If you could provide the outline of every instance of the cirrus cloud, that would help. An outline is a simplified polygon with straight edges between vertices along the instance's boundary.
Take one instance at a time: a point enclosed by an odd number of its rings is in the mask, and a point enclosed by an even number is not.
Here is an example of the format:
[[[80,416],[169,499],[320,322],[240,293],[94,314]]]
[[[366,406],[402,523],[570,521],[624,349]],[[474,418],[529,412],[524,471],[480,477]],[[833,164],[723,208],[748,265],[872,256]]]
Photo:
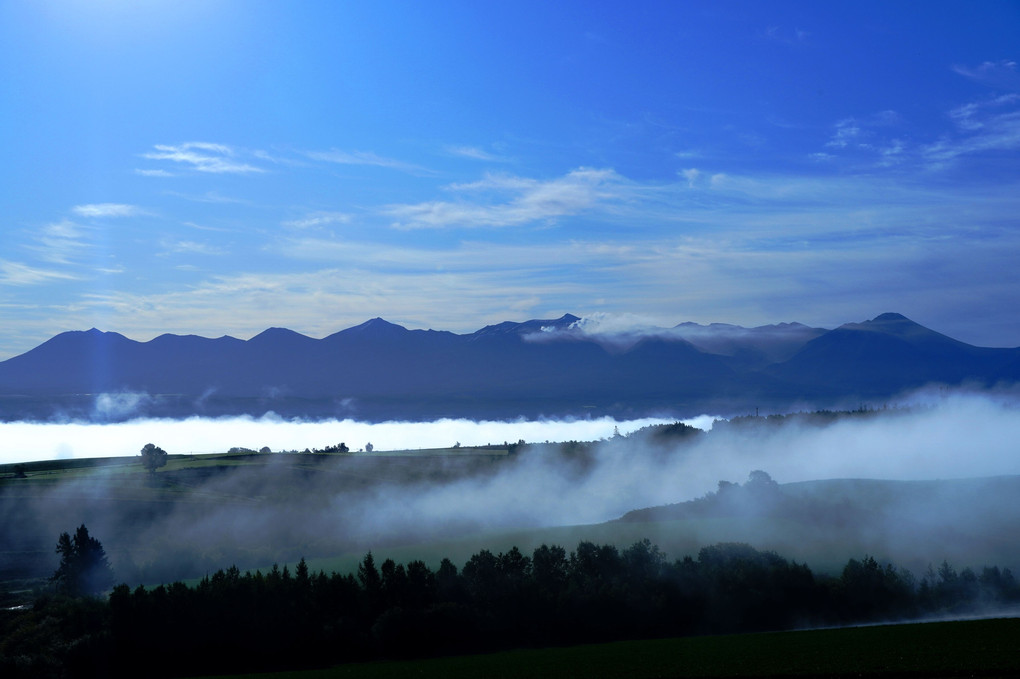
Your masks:
[[[997,61],[986,61],[975,67],[956,65],[951,68],[954,72],[968,78],[992,87],[1020,91],[1020,73],[1017,69],[1017,62],[1005,59]]]
[[[499,227],[552,221],[559,217],[578,214],[598,206],[608,209],[610,199],[619,196],[624,180],[615,170],[582,167],[569,172],[565,176],[548,180],[540,180],[508,175],[487,175],[483,180],[449,185],[448,189],[458,193],[484,194],[480,200],[435,201],[402,205],[391,205],[384,209],[384,213],[396,219],[392,226],[400,228]],[[502,201],[492,200],[493,194],[503,197]]]
[[[0,285],[23,286],[41,284],[57,280],[76,280],[77,277],[69,273],[29,266],[23,263],[6,260],[0,260]]]
[[[133,205],[113,203],[99,203],[95,204],[85,204],[72,207],[71,211],[77,216],[90,218],[123,217],[136,216],[144,213],[144,211]]]
[[[141,156],[151,160],[162,160],[182,164],[196,171],[216,174],[229,173],[260,173],[266,171],[259,167],[236,159],[237,152],[232,148],[226,145],[206,142],[188,142],[178,145],[166,145],[158,144],[154,146],[155,150]]]

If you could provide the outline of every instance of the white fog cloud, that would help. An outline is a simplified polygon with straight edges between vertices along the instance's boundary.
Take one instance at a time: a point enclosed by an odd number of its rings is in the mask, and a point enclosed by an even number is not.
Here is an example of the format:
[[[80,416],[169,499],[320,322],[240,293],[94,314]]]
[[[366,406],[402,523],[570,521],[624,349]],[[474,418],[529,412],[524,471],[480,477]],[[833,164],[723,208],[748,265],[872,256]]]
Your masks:
[[[265,445],[276,451],[321,448],[343,442],[355,451],[371,442],[376,450],[413,450],[449,447],[458,442],[465,446],[527,441],[599,440],[613,435],[617,429],[622,435],[646,425],[673,421],[653,418],[621,422],[606,418],[570,421],[475,421],[460,419],[447,419],[424,423],[408,422],[369,423],[349,420],[306,421],[286,420],[271,415],[260,418],[239,418],[143,419],[108,424],[11,422],[0,423],[0,440],[4,441],[0,463],[51,459],[55,457],[112,457],[137,455],[144,443],[153,442],[171,453],[222,453],[236,446],[259,449]],[[98,416],[119,417],[135,411],[148,397],[142,393],[100,394],[95,409]]]

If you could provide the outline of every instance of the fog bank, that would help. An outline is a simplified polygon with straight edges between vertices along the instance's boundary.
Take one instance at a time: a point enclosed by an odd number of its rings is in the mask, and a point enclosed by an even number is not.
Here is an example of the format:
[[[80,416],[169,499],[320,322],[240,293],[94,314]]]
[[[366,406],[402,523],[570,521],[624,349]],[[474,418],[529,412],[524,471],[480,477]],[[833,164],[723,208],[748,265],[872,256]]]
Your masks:
[[[53,537],[83,522],[105,542],[122,574],[139,582],[196,575],[235,562],[258,565],[306,556],[329,555],[407,542],[425,542],[479,533],[601,523],[636,509],[686,501],[716,490],[719,481],[744,482],[751,470],[764,470],[780,483],[833,478],[907,480],[952,479],[1020,475],[1020,412],[1014,400],[966,394],[918,398],[910,409],[811,417],[749,418],[717,422],[710,432],[662,436],[660,430],[632,431],[663,421],[477,422],[454,420],[426,423],[290,422],[267,419],[143,421],[104,425],[1,425],[6,459],[27,459],[30,451],[42,456],[134,455],[149,440],[172,452],[222,452],[234,446],[300,449],[344,442],[355,451],[371,441],[377,451],[527,441],[508,456],[265,455],[251,466],[159,471],[148,479],[104,471],[56,485],[26,484],[25,496],[10,495],[0,514],[0,534],[9,537],[8,553],[37,554],[39,572],[51,571]],[[812,540],[837,557],[890,554],[914,568],[949,557],[959,564],[977,553],[994,553],[1002,566],[1020,567],[1020,547],[1013,538],[1020,529],[1014,483],[982,484],[980,494],[934,495],[922,486],[890,516],[879,513],[850,516],[838,535],[810,515],[797,518],[798,529],[786,524],[783,548],[794,556]],[[722,540],[768,541],[770,536],[738,520],[721,535],[717,529],[680,539],[666,523],[643,535],[685,549]],[[586,445],[544,445],[545,440],[594,441]]]
[[[257,450],[267,446],[273,451],[321,448],[343,442],[354,452],[371,443],[376,451],[450,447],[458,443],[469,446],[508,442],[579,441],[592,441],[610,437],[615,433],[626,434],[648,425],[673,421],[653,418],[623,421],[606,418],[579,420],[474,421],[463,419],[446,419],[429,422],[394,422],[370,423],[350,420],[300,421],[268,416],[260,418],[242,417],[231,418],[141,419],[105,424],[78,422],[56,423],[24,422],[0,422],[0,464],[55,459],[133,456],[147,443],[152,442],[172,454],[223,453],[235,446]],[[713,417],[703,416],[690,421],[693,426],[710,427]]]

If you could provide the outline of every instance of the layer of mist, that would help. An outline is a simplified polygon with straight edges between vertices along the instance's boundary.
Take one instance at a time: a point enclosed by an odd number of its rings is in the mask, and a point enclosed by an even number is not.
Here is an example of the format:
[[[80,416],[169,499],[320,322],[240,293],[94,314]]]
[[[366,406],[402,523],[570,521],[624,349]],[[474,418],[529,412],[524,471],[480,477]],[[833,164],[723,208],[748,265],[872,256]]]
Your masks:
[[[979,396],[945,394],[913,407],[830,419],[754,418],[672,438],[655,436],[655,427],[623,437],[596,427],[620,425],[576,422],[566,438],[582,440],[584,431],[594,432],[592,444],[519,446],[512,454],[426,457],[291,455],[263,455],[264,465],[157,472],[141,490],[139,474],[129,483],[120,467],[94,471],[91,475],[18,496],[10,485],[2,496],[3,550],[35,560],[37,573],[53,572],[52,542],[58,534],[83,522],[104,542],[121,577],[135,583],[198,575],[232,563],[245,567],[404,543],[457,538],[465,535],[606,522],[634,509],[689,500],[714,490],[720,480],[743,481],[752,470],[765,470],[780,484],[836,478],[905,480],[948,479],[1020,475],[1020,418],[1015,402]],[[952,525],[956,535],[970,525],[978,535],[986,525],[996,527],[988,540],[1011,542],[996,554],[1018,554],[996,509],[1016,505],[1013,490],[996,497],[996,486],[988,486],[980,510],[963,515],[958,496],[939,497],[936,489],[899,511],[916,515],[874,517],[882,525],[845,527],[853,533],[842,546],[909,560],[912,566],[968,555],[948,548],[937,533],[908,543],[897,537],[916,529],[920,517],[926,526]],[[446,423],[406,426],[426,448],[432,435],[442,445],[542,439],[555,437],[553,428],[528,430],[543,423],[509,423],[498,433],[477,423],[480,440],[466,435],[470,423]],[[164,446],[174,426],[191,426],[213,432],[219,422],[188,421],[157,430],[158,422],[91,427],[109,432],[133,429],[132,449],[150,440]],[[386,444],[377,429],[356,430],[353,423],[321,423],[316,444],[344,440],[355,450],[370,439],[379,451]],[[255,426],[245,438],[230,432],[230,445],[300,448],[301,442],[269,440],[273,426],[285,431],[290,424],[231,420],[231,424]],[[706,544],[735,536],[769,545],[770,533],[753,534],[753,522],[735,523],[722,532],[698,535]],[[668,545],[676,526],[644,526],[648,537]],[[797,530],[816,540],[806,516],[802,526],[790,528],[784,544],[797,545]],[[842,537],[833,533],[825,538],[838,551]],[[209,444],[188,446],[200,450],[224,446]],[[417,447],[403,440],[393,447]],[[1018,560],[997,565],[1017,568]]]
[[[648,425],[670,421],[654,418],[620,421],[609,418],[566,420],[473,421],[464,419],[446,419],[429,422],[394,422],[372,423],[353,420],[291,420],[267,415],[261,418],[250,417],[167,419],[140,419],[104,424],[77,421],[55,423],[33,422],[0,422],[0,464],[43,460],[130,456],[137,455],[144,444],[152,442],[172,454],[222,453],[236,446],[256,450],[267,447],[274,451],[314,449],[343,442],[352,450],[362,449],[370,442],[376,451],[442,448],[456,445],[471,446],[520,441],[539,441],[598,440],[619,433],[625,434]],[[687,421],[694,426],[710,427],[713,418],[707,415]]]

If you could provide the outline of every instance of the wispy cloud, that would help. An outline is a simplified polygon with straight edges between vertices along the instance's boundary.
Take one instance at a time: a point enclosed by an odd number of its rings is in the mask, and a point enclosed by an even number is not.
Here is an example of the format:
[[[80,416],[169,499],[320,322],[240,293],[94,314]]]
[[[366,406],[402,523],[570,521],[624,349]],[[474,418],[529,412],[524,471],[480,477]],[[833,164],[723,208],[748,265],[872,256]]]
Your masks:
[[[177,254],[194,254],[212,256],[222,255],[226,252],[221,248],[205,243],[183,240],[175,241],[163,241],[161,244],[163,248],[162,255]]]
[[[446,150],[449,154],[465,158],[482,161],[493,162],[505,162],[506,159],[502,157],[477,147],[469,146],[447,146]]]
[[[473,241],[462,242],[452,248],[438,249],[429,247],[391,246],[369,242],[321,238],[294,238],[272,245],[272,250],[289,257],[310,261],[331,262],[338,265],[369,268],[378,272],[401,273],[431,273],[452,274],[456,273],[513,271],[516,276],[525,271],[533,273],[570,265],[594,266],[617,263],[624,252],[634,251],[634,246],[620,246],[602,242],[573,241],[544,244],[515,245]]]
[[[63,220],[45,225],[29,234],[30,242],[24,245],[25,249],[35,253],[43,262],[66,265],[79,261],[81,256],[93,246],[91,240],[97,227],[93,226],[82,226],[69,219]],[[114,203],[79,204],[70,210],[75,216],[89,220],[122,218],[147,214],[144,210],[134,205]],[[62,277],[56,272],[48,272],[48,278],[57,278]]]
[[[435,201],[406,205],[390,205],[383,213],[396,219],[393,225],[398,228],[500,227],[539,222],[548,222],[560,217],[579,214],[598,205],[605,207],[608,201],[617,196],[624,182],[623,178],[611,169],[579,168],[562,177],[549,180],[540,180],[507,175],[488,175],[480,181],[455,184],[448,187],[452,192],[482,194],[490,200]]]
[[[161,160],[181,164],[195,171],[210,173],[260,173],[266,170],[236,158],[237,153],[233,148],[226,145],[206,142],[188,142],[177,145],[154,145],[155,151],[145,153],[142,157],[152,160]]]
[[[937,141],[923,146],[921,152],[925,159],[935,163],[936,167],[944,166],[962,156],[992,151],[1006,151],[1020,148],[1020,94],[1008,94],[990,99],[969,103],[951,110],[948,115],[958,128],[956,135],[945,135]]]
[[[1017,111],[1017,105],[1020,105],[1020,94],[1007,94],[989,99],[966,104],[950,111],[949,116],[962,130],[973,131],[984,129],[995,124],[1002,119],[1012,119],[1016,117]],[[988,113],[988,111],[1001,111],[1007,109],[1004,113]],[[1007,110],[1012,106],[1012,110]]]
[[[81,217],[94,218],[121,217],[127,217],[140,215],[145,213],[138,207],[133,205],[112,203],[101,203],[97,204],[89,204],[74,206],[71,210],[74,214]]]
[[[418,165],[382,156],[370,151],[344,151],[336,149],[331,149],[327,151],[309,151],[304,153],[308,158],[323,162],[346,165],[356,165],[381,167],[414,174],[432,174],[429,170]]]
[[[163,177],[163,178],[176,176],[175,174],[165,170],[159,169],[135,169],[134,173],[142,176],[155,177]]]
[[[338,212],[325,212],[321,211],[311,213],[302,218],[284,221],[282,225],[289,228],[296,229],[308,229],[337,224],[349,224],[352,218],[350,214]]]
[[[68,220],[46,225],[35,234],[35,244],[26,246],[30,250],[37,252],[44,261],[60,264],[68,264],[82,252],[88,248],[88,244],[84,241],[85,234],[80,226]]]
[[[0,285],[21,286],[37,285],[60,280],[78,280],[76,276],[64,272],[34,267],[18,262],[6,260],[0,260]]]
[[[879,164],[885,166],[891,166],[901,162],[904,157],[906,149],[905,142],[897,138],[893,138],[888,145],[878,148],[877,151],[881,157]]]
[[[183,226],[189,227],[189,228],[202,231],[223,233],[226,232],[233,232],[235,229],[220,227],[209,226],[204,224],[200,224],[193,222],[182,222]]]
[[[853,150],[880,151],[887,146],[881,136],[887,131],[883,128],[895,127],[903,123],[900,114],[892,110],[884,110],[862,117],[850,117],[837,121],[834,125],[834,132],[824,147],[839,150]]]
[[[1011,60],[1002,60],[998,61],[986,61],[974,67],[955,65],[951,68],[954,72],[988,86],[1001,89],[1020,91],[1020,74],[1017,63]]]
[[[835,127],[835,131],[831,139],[826,143],[826,147],[832,148],[843,149],[849,145],[857,141],[861,134],[861,128],[853,118],[847,118],[836,123]]]
[[[808,154],[813,161],[829,161],[850,158],[859,165],[873,169],[899,165],[932,171],[946,170],[962,157],[986,152],[1011,151],[1020,148],[1020,94],[1010,93],[966,103],[947,111],[946,117],[954,124],[934,140],[919,142],[902,133],[903,120],[896,111],[882,111],[862,119],[850,117],[838,121],[824,151]]]

